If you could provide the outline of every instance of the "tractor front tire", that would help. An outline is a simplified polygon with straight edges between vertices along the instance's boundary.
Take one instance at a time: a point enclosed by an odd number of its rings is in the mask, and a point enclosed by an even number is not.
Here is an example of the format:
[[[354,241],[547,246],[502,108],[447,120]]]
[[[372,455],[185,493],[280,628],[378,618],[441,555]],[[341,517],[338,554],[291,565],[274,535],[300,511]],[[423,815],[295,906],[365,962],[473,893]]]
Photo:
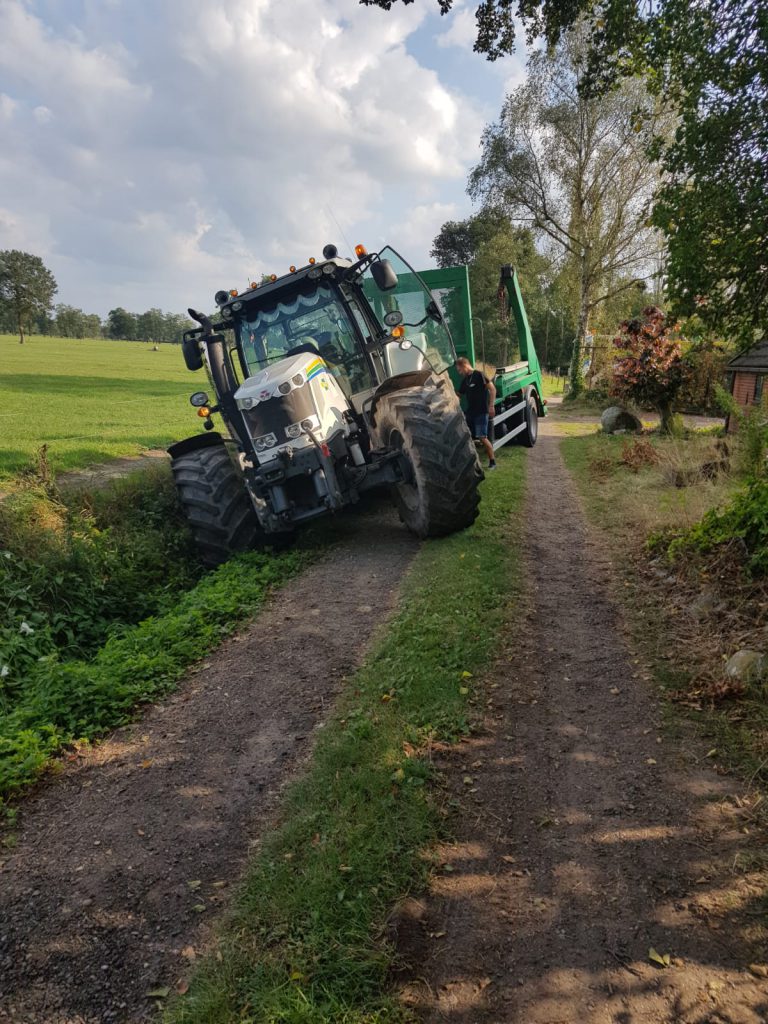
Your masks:
[[[464,414],[449,381],[429,379],[421,388],[410,388],[382,396],[376,412],[376,433],[385,448],[401,450],[406,457],[411,479],[394,487],[401,519],[409,530],[421,538],[443,536],[470,526],[477,517],[480,498],[478,487],[484,475],[478,460]]]
[[[172,470],[180,501],[202,560],[207,567],[216,567],[228,559],[231,555],[254,547],[264,536],[243,479],[229,455],[225,445],[220,444],[196,449],[172,459]]]

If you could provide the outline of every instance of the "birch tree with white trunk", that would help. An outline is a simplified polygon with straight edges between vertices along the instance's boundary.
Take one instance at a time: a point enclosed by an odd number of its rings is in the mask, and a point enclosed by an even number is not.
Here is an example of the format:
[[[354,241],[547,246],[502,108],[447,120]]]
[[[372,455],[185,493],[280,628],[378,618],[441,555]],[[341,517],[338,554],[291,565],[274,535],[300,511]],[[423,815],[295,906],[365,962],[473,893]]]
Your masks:
[[[588,96],[582,87],[586,71],[583,62],[590,31],[584,22],[562,38],[554,51],[536,53],[530,61],[527,81],[507,97],[498,121],[488,126],[483,134],[481,161],[470,175],[469,193],[477,202],[503,209],[513,221],[528,225],[575,266],[579,284],[576,336],[571,364],[571,390],[576,394],[584,387],[581,366],[591,319],[601,303],[645,280],[653,271],[652,260],[659,250],[658,234],[647,224],[653,195],[658,182],[658,170],[645,153],[648,140],[659,132],[664,117],[639,80],[629,80],[605,96]]]

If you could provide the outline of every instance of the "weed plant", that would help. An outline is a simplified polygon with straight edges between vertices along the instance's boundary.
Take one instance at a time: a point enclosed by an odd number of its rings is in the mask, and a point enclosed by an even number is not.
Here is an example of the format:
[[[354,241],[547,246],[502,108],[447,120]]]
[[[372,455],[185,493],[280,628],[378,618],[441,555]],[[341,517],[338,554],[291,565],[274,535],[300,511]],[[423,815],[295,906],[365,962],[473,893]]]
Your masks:
[[[92,655],[113,629],[161,612],[167,602],[192,586],[202,573],[193,553],[168,469],[164,467],[117,482],[104,491],[74,493],[64,496],[41,480],[5,499],[0,508],[0,712],[7,712],[21,693],[26,678],[42,658],[60,661]]]

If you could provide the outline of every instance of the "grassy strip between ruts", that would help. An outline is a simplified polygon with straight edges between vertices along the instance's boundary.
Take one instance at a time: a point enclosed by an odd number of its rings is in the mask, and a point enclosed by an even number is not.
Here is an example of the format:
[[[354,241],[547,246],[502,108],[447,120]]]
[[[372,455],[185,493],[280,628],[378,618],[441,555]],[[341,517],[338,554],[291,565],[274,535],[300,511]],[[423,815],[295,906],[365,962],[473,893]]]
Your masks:
[[[399,896],[423,885],[429,866],[426,851],[442,830],[440,814],[430,793],[430,742],[453,739],[468,730],[472,677],[488,663],[519,582],[518,543],[524,467],[520,449],[504,454],[484,485],[481,517],[469,531],[423,545],[405,585],[400,611],[347,689],[338,709],[322,731],[307,775],[288,790],[280,826],[268,837],[249,872],[214,954],[196,973],[189,991],[166,1010],[168,1024],[299,1024],[368,1024],[403,1021],[408,1015],[386,991],[394,952],[384,938],[386,916]]]
[[[92,739],[131,718],[137,706],[170,691],[188,666],[214,647],[241,621],[255,612],[263,602],[270,588],[298,572],[314,556],[311,547],[278,554],[253,552],[241,555],[209,574],[165,613],[113,634],[91,660],[58,661],[45,659],[33,670],[36,677],[21,701],[0,718],[0,802],[32,782],[61,747],[77,739]]]

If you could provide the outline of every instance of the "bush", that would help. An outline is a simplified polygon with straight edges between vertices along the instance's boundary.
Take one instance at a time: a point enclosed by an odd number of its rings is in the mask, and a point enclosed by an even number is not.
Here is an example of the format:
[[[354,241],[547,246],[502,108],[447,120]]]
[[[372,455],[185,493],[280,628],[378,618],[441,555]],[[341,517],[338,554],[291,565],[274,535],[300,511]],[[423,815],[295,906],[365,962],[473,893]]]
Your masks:
[[[122,480],[99,493],[77,492],[64,497],[38,482],[0,503],[0,712],[11,707],[23,689],[26,676],[44,659],[56,661],[87,657],[103,644],[113,630],[159,612],[200,577],[202,570],[194,557],[169,472],[165,469]]]
[[[743,545],[747,560],[747,566],[752,575],[761,576],[768,574],[768,479],[756,479],[723,510],[711,509],[694,527],[670,543],[668,550],[671,557],[678,557],[691,550],[707,553],[722,545],[738,541]]]
[[[730,393],[718,386],[716,390],[717,402],[721,410],[738,421],[739,425],[737,436],[740,458],[740,469],[750,478],[759,478],[765,474],[766,464],[766,451],[768,447],[768,393],[764,394],[760,402],[751,406],[746,413]]]
[[[611,391],[618,400],[643,406],[649,405],[659,411],[661,418],[661,432],[669,434],[675,401],[683,384],[684,368],[680,344],[669,336],[675,323],[657,307],[651,306],[643,310],[643,317],[625,321],[620,325],[619,334],[614,340],[614,344],[621,354],[615,365]]]
[[[58,661],[55,656],[43,657],[26,675],[12,710],[0,717],[0,800],[29,784],[59,747],[75,740],[92,739],[130,719],[137,705],[170,691],[187,666],[215,646],[262,603],[270,587],[292,576],[312,555],[299,549],[277,555],[258,551],[243,554],[204,576],[197,586],[176,600],[162,616],[150,617],[130,628],[114,632],[91,660]]]

